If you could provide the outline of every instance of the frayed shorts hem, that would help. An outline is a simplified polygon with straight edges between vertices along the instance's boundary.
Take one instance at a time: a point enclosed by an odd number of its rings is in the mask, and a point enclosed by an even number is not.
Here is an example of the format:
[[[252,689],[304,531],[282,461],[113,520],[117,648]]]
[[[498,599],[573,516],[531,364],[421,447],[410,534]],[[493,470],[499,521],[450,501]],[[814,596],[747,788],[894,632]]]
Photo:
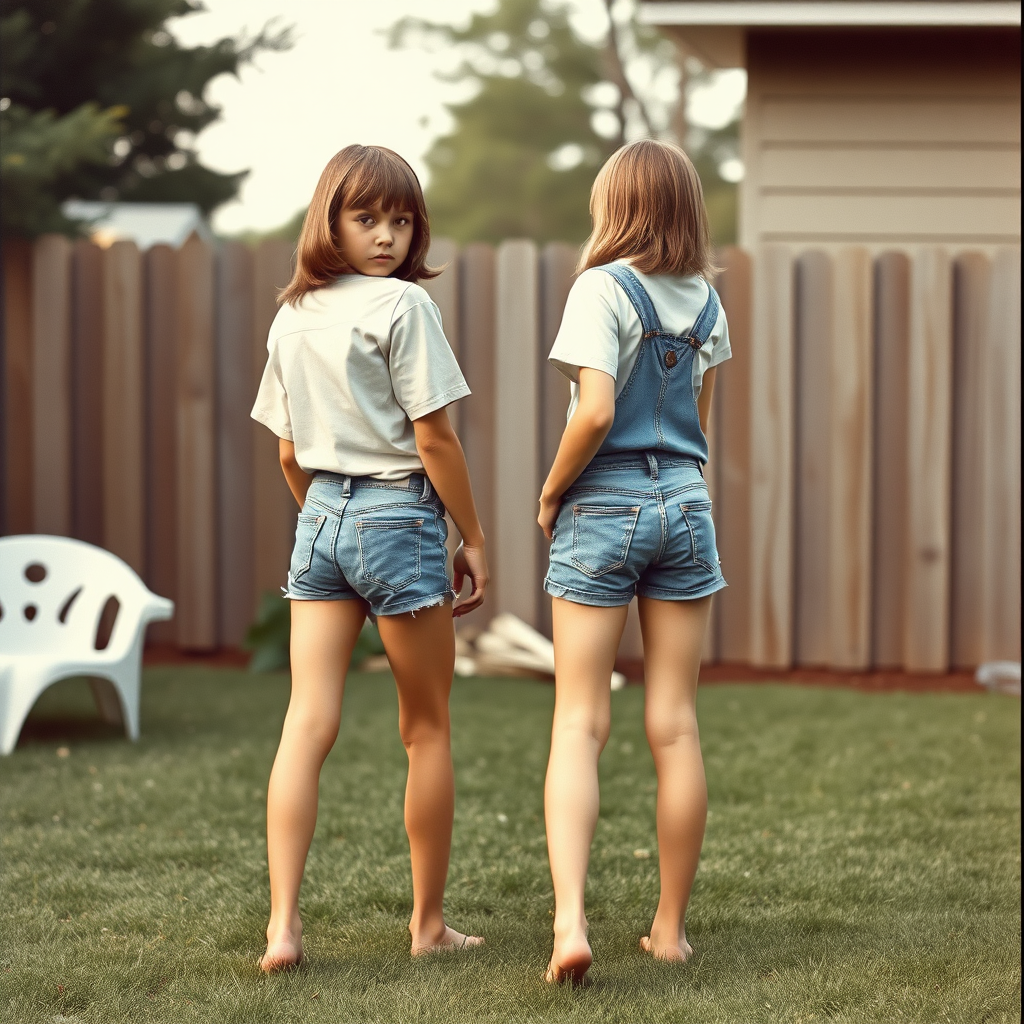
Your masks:
[[[449,590],[443,594],[435,596],[421,596],[399,604],[390,604],[385,608],[379,610],[364,598],[355,593],[313,594],[292,593],[282,588],[283,597],[288,600],[299,601],[338,601],[355,600],[360,601],[369,608],[369,614],[374,621],[379,617],[413,613],[440,606],[455,599],[454,592]]]
[[[684,592],[655,587],[637,587],[628,591],[617,594],[597,595],[555,583],[546,578],[543,589],[549,596],[565,599],[578,604],[596,607],[617,607],[629,604],[634,596],[647,597],[659,600],[681,601],[701,599],[729,586],[722,577],[692,591]]]

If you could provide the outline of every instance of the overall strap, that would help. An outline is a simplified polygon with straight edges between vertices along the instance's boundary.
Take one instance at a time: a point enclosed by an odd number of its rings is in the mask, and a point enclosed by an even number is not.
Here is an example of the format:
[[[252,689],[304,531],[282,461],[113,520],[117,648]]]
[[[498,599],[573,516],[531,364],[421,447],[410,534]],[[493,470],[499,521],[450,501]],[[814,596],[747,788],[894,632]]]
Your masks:
[[[623,264],[609,264],[598,268],[612,276],[623,289],[640,318],[644,338],[663,333],[660,321],[648,294],[633,271]]]
[[[714,288],[708,282],[709,296],[703,308],[693,325],[687,339],[695,348],[700,348],[707,341],[717,322],[720,308],[720,300]]]

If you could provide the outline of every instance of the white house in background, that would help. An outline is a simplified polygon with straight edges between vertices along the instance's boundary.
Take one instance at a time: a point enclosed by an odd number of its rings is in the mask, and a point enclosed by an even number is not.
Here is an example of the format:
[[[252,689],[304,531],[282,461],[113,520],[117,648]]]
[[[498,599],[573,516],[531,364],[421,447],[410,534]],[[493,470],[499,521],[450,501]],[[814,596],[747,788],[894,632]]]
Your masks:
[[[192,203],[140,203],[73,200],[65,201],[61,209],[67,217],[89,222],[92,241],[104,247],[120,240],[134,241],[141,250],[156,244],[165,244],[178,247],[194,232],[205,241],[212,241],[212,232],[199,207]]]
[[[745,67],[749,83],[741,137],[745,176],[740,188],[740,242],[747,247],[772,241],[817,247],[855,243],[877,249],[921,243],[977,248],[1020,243],[1021,3],[1010,0],[641,0],[640,20],[657,26],[710,67]]]

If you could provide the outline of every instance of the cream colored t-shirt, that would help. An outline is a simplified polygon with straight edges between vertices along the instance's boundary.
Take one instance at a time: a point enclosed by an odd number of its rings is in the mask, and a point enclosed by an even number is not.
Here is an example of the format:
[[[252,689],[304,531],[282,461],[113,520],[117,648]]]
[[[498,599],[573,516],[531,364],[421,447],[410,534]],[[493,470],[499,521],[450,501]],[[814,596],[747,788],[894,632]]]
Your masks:
[[[608,272],[592,267],[581,274],[570,290],[560,327],[548,359],[571,382],[571,399],[568,414],[570,419],[579,403],[579,368],[586,367],[601,370],[614,377],[616,398],[627,382],[638,355],[642,334],[641,321],[626,292]],[[707,282],[695,276],[648,275],[631,268],[648,294],[661,322],[662,329],[668,333],[681,334],[691,328],[704,307],[709,295]],[[704,373],[732,356],[725,313],[720,309],[718,318],[706,344],[696,351],[693,363],[693,385],[695,397],[699,394]]]
[[[444,334],[439,310],[422,287],[402,280],[348,274],[330,285],[307,294],[297,306],[282,305],[271,327],[268,342],[268,359],[251,416],[279,436],[294,443],[297,463],[307,473],[323,470],[345,475],[397,480],[424,469],[416,449],[412,422],[471,393]]]

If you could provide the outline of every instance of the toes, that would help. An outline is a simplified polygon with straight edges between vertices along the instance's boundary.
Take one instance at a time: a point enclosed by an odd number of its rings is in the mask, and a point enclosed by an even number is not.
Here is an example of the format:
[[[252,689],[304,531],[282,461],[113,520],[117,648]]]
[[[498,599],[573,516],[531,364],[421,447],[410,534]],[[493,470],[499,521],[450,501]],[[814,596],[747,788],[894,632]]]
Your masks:
[[[651,952],[651,945],[649,936],[644,936],[640,938],[639,943],[641,949],[646,952]]]

